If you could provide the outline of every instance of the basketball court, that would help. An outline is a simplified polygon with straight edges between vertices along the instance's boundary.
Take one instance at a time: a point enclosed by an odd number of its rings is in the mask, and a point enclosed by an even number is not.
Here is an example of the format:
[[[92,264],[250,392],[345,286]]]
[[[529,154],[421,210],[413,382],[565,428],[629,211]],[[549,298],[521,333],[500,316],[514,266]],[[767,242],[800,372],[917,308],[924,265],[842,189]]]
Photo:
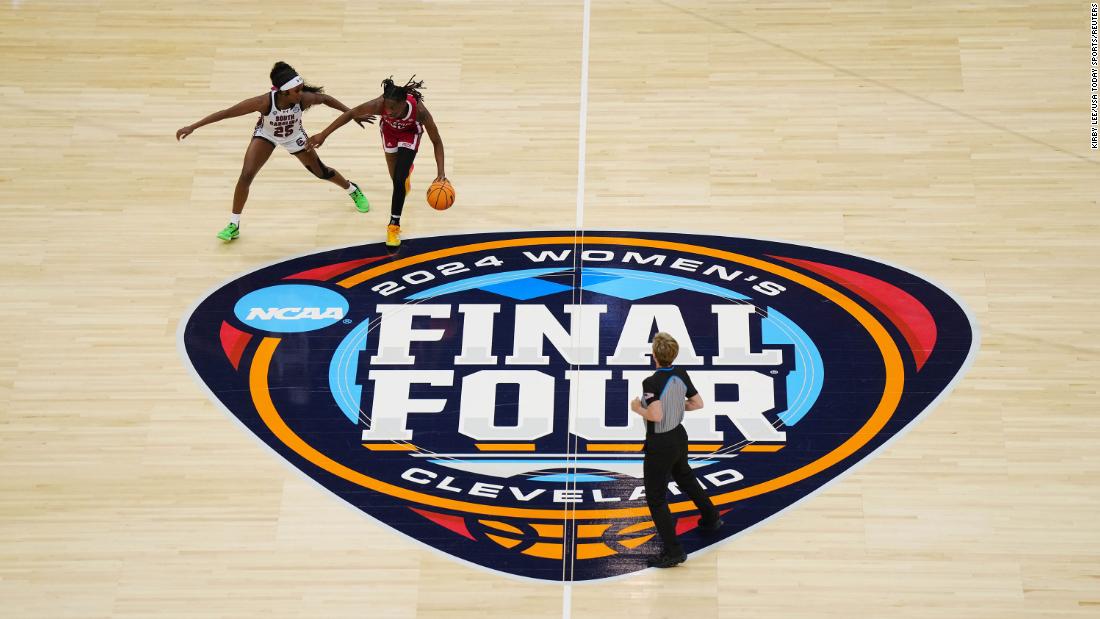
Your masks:
[[[1095,9],[1087,2],[711,2],[679,0],[172,3],[11,1],[0,7],[6,152],[0,164],[0,463],[0,602],[10,617],[842,617],[1031,618],[1100,616],[1100,422],[1097,415],[1100,157],[1094,141]],[[401,468],[393,477],[442,500],[391,504],[389,492],[306,455],[275,427],[278,407],[289,428],[325,406],[346,413],[327,354],[364,351],[343,393],[354,393],[389,352],[377,342],[355,342],[357,296],[390,276],[419,307],[454,305],[434,319],[443,342],[476,319],[471,303],[501,308],[485,354],[500,356],[500,371],[521,371],[529,288],[560,285],[579,326],[585,305],[628,309],[646,304],[636,292],[608,295],[613,285],[658,252],[698,258],[702,266],[649,277],[659,300],[694,328],[693,310],[707,317],[715,286],[741,290],[707,260],[742,258],[759,294],[777,291],[760,282],[815,281],[823,299],[851,291],[852,324],[874,322],[894,345],[912,415],[817,482],[709,541],[681,518],[689,560],[672,570],[646,569],[645,500],[623,492],[614,518],[593,510],[612,497],[584,485],[582,454],[611,450],[629,461],[633,442],[583,440],[560,424],[562,476],[515,487],[513,503],[564,497],[537,510],[494,508],[453,469]],[[317,180],[280,147],[254,180],[237,241],[219,241],[255,115],[209,124],[177,143],[175,130],[272,87],[267,72],[281,59],[349,107],[379,96],[381,79],[418,77],[446,148],[446,172],[458,196],[453,208],[436,212],[423,197],[435,175],[430,142],[421,147],[404,210],[400,253],[383,248],[392,190],[376,127],[348,125],[330,137],[319,154],[363,189],[373,208],[361,214],[339,188]],[[790,315],[822,349],[826,392],[886,398],[893,384],[880,362],[862,375],[863,338],[832,330],[828,312],[848,301],[812,306],[792,292],[747,325]],[[278,338],[230,309],[244,294],[304,274],[315,289],[347,290],[351,304],[311,339]],[[473,270],[492,251],[504,263],[544,249],[573,252],[559,271],[533,273],[522,293],[488,290],[497,280],[442,290],[443,257]],[[419,447],[464,432],[484,450],[545,451],[537,440],[484,438],[519,419],[470,431],[456,410],[446,425],[410,410]],[[921,386],[923,356],[892,303],[910,294],[928,307],[940,330],[926,360],[943,378]],[[818,445],[790,423],[785,447],[746,437],[732,462],[743,473]],[[557,355],[551,338],[543,349],[564,372],[552,386],[557,421],[574,422],[584,361]],[[372,458],[405,457],[380,444],[406,444],[372,425],[337,440]],[[477,350],[455,338],[452,347],[407,365],[419,371],[459,372]],[[877,297],[810,260],[884,279],[897,294]],[[629,325],[602,322],[595,349],[601,360],[624,349]],[[339,114],[322,106],[305,112],[305,129],[316,134]],[[721,358],[713,333],[693,340],[702,360]],[[764,349],[800,351],[798,338],[770,340],[764,325]],[[727,526],[751,503],[729,495]],[[298,373],[319,387],[281,387]],[[711,491],[730,478],[700,476]],[[848,409],[816,407],[843,420]],[[450,469],[456,491],[439,485]]]

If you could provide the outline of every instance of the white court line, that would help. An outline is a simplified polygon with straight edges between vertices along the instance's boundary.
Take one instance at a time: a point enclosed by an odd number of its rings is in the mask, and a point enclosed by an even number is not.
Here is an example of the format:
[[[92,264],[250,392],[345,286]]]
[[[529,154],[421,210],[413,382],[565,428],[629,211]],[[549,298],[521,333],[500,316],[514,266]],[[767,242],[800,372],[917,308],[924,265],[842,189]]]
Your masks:
[[[579,230],[583,230],[586,152],[588,97],[589,51],[591,0],[585,0],[584,5],[580,91],[580,97],[578,153],[578,171],[576,213],[575,227]]]
[[[587,127],[590,30],[591,0],[584,0],[583,11],[582,45],[578,142],[578,163],[575,231],[575,239],[583,235],[584,217],[586,151]],[[563,619],[569,619],[571,614],[572,580],[574,573],[575,553],[570,553],[570,565],[567,575],[563,557],[563,578],[562,615]],[[579,277],[581,265],[575,262],[574,276]],[[580,281],[575,281],[575,291],[580,295]],[[563,543],[569,543],[571,535],[563,535]],[[567,517],[566,530],[570,530]],[[577,252],[574,252],[574,260],[577,260]],[[572,411],[579,407],[571,406]]]

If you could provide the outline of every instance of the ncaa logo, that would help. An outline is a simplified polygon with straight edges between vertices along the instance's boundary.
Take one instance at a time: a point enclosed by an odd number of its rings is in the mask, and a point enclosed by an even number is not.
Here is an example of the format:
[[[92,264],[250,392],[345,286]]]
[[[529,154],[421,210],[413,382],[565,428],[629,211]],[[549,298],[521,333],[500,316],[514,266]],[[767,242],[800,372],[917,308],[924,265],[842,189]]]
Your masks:
[[[282,333],[295,333],[321,329],[342,320],[350,307],[346,299],[340,292],[314,285],[289,284],[271,286],[254,291],[242,297],[234,306],[234,314],[241,323],[257,329]]]
[[[660,549],[646,503],[642,473],[644,423],[628,406],[653,370],[649,344],[656,330],[673,334],[681,346],[675,364],[688,371],[706,406],[685,415],[692,470],[727,522],[718,536],[698,535],[695,505],[670,482],[669,502],[683,546],[690,552],[721,542],[769,518],[833,480],[902,432],[948,390],[975,350],[975,330],[966,312],[947,292],[912,274],[868,259],[785,243],[711,236],[630,232],[523,232],[436,237],[409,241],[392,257],[379,245],[345,248],[280,262],[228,283],[201,301],[181,327],[181,346],[198,375],[220,402],[270,448],[336,495],[390,527],[456,558],[505,573],[555,582],[604,578],[644,569],[644,557]]]

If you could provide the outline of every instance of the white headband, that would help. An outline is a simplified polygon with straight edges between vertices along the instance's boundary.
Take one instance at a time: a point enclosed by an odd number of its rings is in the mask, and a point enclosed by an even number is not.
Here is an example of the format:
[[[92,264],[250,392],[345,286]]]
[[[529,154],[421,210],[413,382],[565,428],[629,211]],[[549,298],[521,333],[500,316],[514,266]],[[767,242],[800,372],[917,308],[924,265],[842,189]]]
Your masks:
[[[287,91],[295,87],[304,83],[304,79],[297,75],[291,79],[281,86],[279,88],[280,91]]]

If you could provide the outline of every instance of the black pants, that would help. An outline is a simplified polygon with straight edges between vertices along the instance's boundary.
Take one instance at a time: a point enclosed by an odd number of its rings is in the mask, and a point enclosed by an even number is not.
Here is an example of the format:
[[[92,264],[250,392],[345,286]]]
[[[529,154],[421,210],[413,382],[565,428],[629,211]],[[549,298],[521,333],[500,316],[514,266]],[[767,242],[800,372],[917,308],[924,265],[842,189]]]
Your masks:
[[[400,218],[402,213],[406,195],[405,187],[405,183],[410,173],[412,165],[417,154],[417,151],[405,148],[398,148],[396,155],[394,173],[392,181],[393,185],[393,191],[391,201],[391,217],[395,217]]]
[[[668,483],[670,475],[678,486],[694,503],[701,513],[701,522],[712,523],[719,518],[718,512],[696,479],[688,462],[688,439],[686,431],[682,425],[668,432],[648,435],[646,439],[643,471],[647,502],[658,533],[663,541],[665,553],[670,553],[683,551],[676,537],[674,522],[667,503]]]

